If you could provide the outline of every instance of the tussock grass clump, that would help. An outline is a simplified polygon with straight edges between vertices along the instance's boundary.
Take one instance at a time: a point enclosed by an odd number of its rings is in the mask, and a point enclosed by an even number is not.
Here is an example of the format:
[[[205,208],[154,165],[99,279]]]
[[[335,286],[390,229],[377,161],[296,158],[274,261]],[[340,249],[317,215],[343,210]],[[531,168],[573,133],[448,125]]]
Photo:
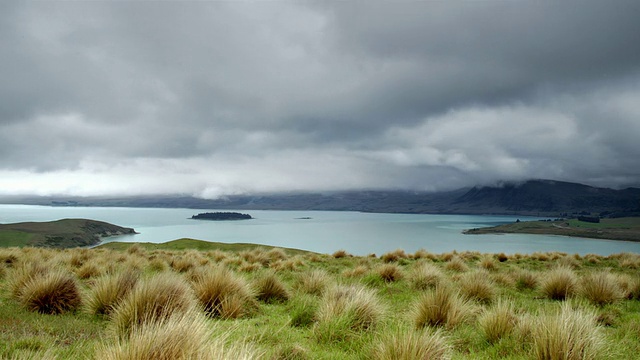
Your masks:
[[[496,262],[492,257],[488,256],[483,256],[480,262],[479,261],[479,266],[487,270],[493,271],[497,270],[498,266]]]
[[[283,302],[287,301],[291,297],[289,291],[281,280],[272,272],[268,272],[257,279],[254,284],[254,288],[256,289],[256,296],[258,300],[268,303]]]
[[[381,256],[381,258],[385,263],[396,262],[401,259],[405,259],[408,258],[408,257],[404,250],[400,249],[396,249],[396,250],[389,252],[386,253]]]
[[[97,359],[112,360],[171,360],[204,359],[208,360],[227,359],[255,359],[260,355],[249,347],[241,345],[231,346],[225,346],[223,338],[213,338],[213,332],[202,315],[194,311],[189,311],[182,313],[175,313],[165,318],[161,318],[154,322],[137,324],[132,328],[128,337],[117,339],[115,344],[102,346],[97,352]]]
[[[366,330],[378,324],[382,318],[384,313],[384,307],[373,290],[357,285],[345,286],[347,285],[339,285],[329,289],[325,294],[319,306],[316,316],[319,323],[324,324],[343,323],[350,330]]]
[[[622,299],[625,295],[625,294],[619,285],[618,277],[608,272],[601,271],[588,274],[582,277],[579,286],[579,293],[593,304],[600,306],[613,303]]]
[[[384,264],[380,266],[376,269],[377,274],[386,282],[394,282],[400,280],[404,277],[403,273],[401,269],[398,265],[387,263],[389,264]]]
[[[506,262],[509,258],[510,257],[503,253],[499,253],[494,257],[500,262]]]
[[[378,360],[413,360],[417,359],[442,360],[446,360],[451,359],[452,349],[444,337],[439,330],[434,331],[428,330],[419,330],[399,331],[384,336],[379,340],[379,344],[375,349],[371,358]]]
[[[520,290],[527,289],[535,289],[538,285],[539,281],[538,276],[536,273],[526,270],[521,270],[516,274],[515,278],[516,284],[516,288]]]
[[[570,256],[566,255],[560,257],[556,260],[556,264],[561,267],[567,267],[572,269],[576,269],[580,268],[581,264],[574,256]]]
[[[212,317],[219,317],[228,319],[241,317],[251,312],[257,305],[254,297],[254,293],[243,278],[238,276],[232,271],[222,266],[218,266],[207,271],[203,271],[196,276],[193,282],[193,287],[196,297],[208,315]]]
[[[245,261],[243,261],[241,265],[238,267],[238,271],[244,272],[248,273],[255,272],[263,268],[263,265],[260,263],[249,263]]]
[[[439,285],[421,296],[414,305],[413,314],[414,322],[417,328],[422,328],[426,326],[436,327],[440,326],[450,328],[454,327],[470,318],[474,314],[474,309],[473,305],[459,295],[459,293],[444,285]]]
[[[544,279],[540,286],[540,290],[542,291],[543,295],[550,299],[557,300],[563,300],[574,295],[577,290],[577,277],[571,268],[567,267],[558,267],[547,272],[543,277]]]
[[[361,277],[363,276],[369,272],[369,268],[367,266],[363,265],[359,265],[351,269],[345,269],[342,273],[342,277],[353,278]]]
[[[129,246],[126,251],[128,254],[137,255],[142,255],[145,253],[145,249],[140,245],[138,244],[134,244],[130,246]]]
[[[81,279],[87,279],[99,276],[102,274],[102,269],[96,265],[92,263],[86,263],[76,270],[76,275]]]
[[[337,259],[342,258],[351,257],[352,255],[347,252],[346,251],[341,249],[333,253],[332,256]]]
[[[459,272],[465,272],[469,270],[469,268],[465,261],[460,258],[459,256],[455,255],[446,263],[445,268],[452,271]]]
[[[496,290],[489,274],[484,270],[480,271],[476,271],[463,274],[460,279],[460,289],[462,294],[469,299],[478,301],[484,303],[490,303],[495,298]]]
[[[440,268],[433,264],[424,262],[417,265],[412,271],[410,275],[410,281],[412,285],[415,289],[421,290],[425,290],[436,286],[442,282],[446,278]]]
[[[429,252],[424,249],[418,249],[412,256],[413,259],[417,260],[424,259],[428,259],[433,261],[437,260],[438,257],[434,254]]]
[[[485,339],[492,344],[497,342],[501,339],[511,334],[517,326],[518,320],[513,310],[513,307],[511,303],[507,301],[499,301],[490,309],[484,312],[478,319],[478,324]]]
[[[167,270],[169,266],[166,260],[162,258],[158,257],[151,259],[148,264],[148,268],[153,271],[158,272],[162,272]]]
[[[43,264],[32,262],[27,263],[23,263],[13,269],[8,275],[7,285],[12,296],[17,299],[19,298],[24,290],[26,284],[37,278],[44,276],[49,271],[48,267]]]
[[[330,282],[329,276],[324,270],[316,269],[299,276],[297,284],[297,288],[301,291],[308,294],[315,295],[322,295],[327,288]]]
[[[196,265],[193,258],[192,257],[182,256],[178,256],[174,258],[173,258],[170,264],[171,267],[176,271],[180,273],[188,272],[188,271],[193,269]]]
[[[60,271],[55,271],[43,276],[34,278],[25,284],[19,298],[20,303],[28,310],[45,314],[60,314],[69,311],[76,310],[81,304],[82,300],[81,295],[76,279],[71,274]]]
[[[117,305],[135,286],[139,278],[138,271],[126,270],[119,273],[108,275],[104,277],[96,279],[86,298],[85,304],[85,308],[88,313],[96,315],[109,315]]]
[[[271,262],[288,260],[289,256],[282,248],[273,248],[266,252],[266,256],[270,259]]]
[[[573,309],[569,303],[564,303],[558,313],[540,317],[536,321],[532,329],[533,351],[535,358],[542,360],[580,360],[597,359],[601,357],[606,349],[603,337],[597,324],[595,313],[582,309]]]
[[[147,323],[162,322],[176,314],[183,314],[193,310],[197,304],[193,296],[192,290],[183,279],[171,273],[160,273],[150,278],[138,282],[134,289],[128,293],[112,312],[112,326],[116,334],[120,336],[128,336],[133,328]]]

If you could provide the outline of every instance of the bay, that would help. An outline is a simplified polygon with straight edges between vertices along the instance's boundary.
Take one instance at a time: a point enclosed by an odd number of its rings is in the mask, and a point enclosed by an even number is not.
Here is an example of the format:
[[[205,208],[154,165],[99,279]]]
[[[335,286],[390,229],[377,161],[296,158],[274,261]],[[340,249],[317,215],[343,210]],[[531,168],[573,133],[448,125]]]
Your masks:
[[[521,234],[489,235],[465,235],[461,232],[466,229],[513,222],[517,220],[535,220],[535,218],[507,216],[400,214],[368,213],[341,211],[238,211],[251,214],[255,219],[238,221],[210,221],[189,219],[192,215],[210,210],[163,208],[66,207],[57,207],[22,205],[0,205],[0,223],[9,223],[31,221],[49,221],[67,218],[85,218],[103,221],[126,227],[133,227],[140,234],[114,237],[105,241],[161,243],[181,238],[188,238],[227,243],[250,243],[302,249],[322,253],[330,253],[342,249],[354,255],[380,254],[397,249],[413,252],[422,248],[433,253],[441,253],[453,251],[478,251],[484,253],[494,253],[503,252],[508,254],[558,251],[568,253],[609,255],[624,252],[640,253],[640,243],[555,236]]]

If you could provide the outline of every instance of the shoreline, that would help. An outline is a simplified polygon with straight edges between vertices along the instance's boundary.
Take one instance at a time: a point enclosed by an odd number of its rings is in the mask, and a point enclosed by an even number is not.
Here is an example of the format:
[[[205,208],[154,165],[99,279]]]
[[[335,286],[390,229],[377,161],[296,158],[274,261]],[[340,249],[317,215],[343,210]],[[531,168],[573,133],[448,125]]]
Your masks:
[[[628,218],[604,219],[599,223],[590,223],[579,221],[574,219],[566,220],[544,221],[524,221],[490,227],[467,229],[461,233],[468,235],[499,234],[523,234],[564,236],[578,238],[617,241],[636,242],[640,242],[640,218],[636,217],[630,217]]]

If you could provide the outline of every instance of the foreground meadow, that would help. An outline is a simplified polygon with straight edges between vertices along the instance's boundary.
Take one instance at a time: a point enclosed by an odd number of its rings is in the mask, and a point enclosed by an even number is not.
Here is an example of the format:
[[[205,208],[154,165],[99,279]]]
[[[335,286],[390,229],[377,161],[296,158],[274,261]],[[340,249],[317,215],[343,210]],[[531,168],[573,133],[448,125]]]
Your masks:
[[[558,253],[537,253],[528,255],[482,254],[473,252],[434,254],[421,250],[411,254],[398,250],[377,256],[356,257],[342,251],[326,255],[274,248],[242,246],[213,249],[204,242],[175,242],[170,246],[118,243],[119,249],[104,248],[59,250],[36,248],[0,248],[0,359],[507,359],[632,359],[640,355],[640,255],[630,254],[580,256]]]

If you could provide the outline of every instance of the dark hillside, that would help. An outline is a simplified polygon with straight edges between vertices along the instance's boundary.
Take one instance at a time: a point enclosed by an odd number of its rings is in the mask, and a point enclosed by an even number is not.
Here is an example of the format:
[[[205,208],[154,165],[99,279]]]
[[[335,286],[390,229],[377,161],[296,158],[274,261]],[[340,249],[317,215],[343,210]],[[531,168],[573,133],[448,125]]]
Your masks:
[[[599,213],[633,212],[640,210],[640,189],[632,188],[617,190],[605,188],[598,188],[580,184],[546,180],[534,180],[519,184],[508,184],[498,187],[475,187],[462,196],[456,199],[454,203],[463,205],[470,210],[477,209],[497,213]]]

